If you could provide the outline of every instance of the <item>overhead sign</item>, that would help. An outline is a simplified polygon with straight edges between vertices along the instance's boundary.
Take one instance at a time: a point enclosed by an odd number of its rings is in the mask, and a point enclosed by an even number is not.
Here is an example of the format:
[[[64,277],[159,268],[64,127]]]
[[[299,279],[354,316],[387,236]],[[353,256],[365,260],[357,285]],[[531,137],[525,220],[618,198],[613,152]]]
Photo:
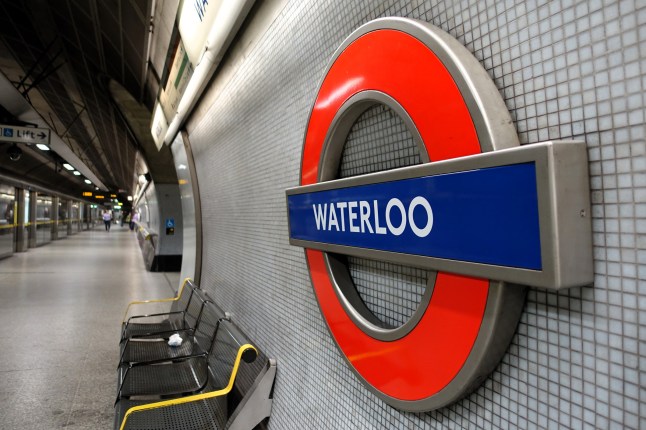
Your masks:
[[[332,338],[353,372],[370,391],[395,408],[418,412],[436,409],[456,401],[478,387],[500,361],[514,333],[524,305],[526,284],[556,289],[589,283],[593,280],[590,211],[586,149],[582,142],[551,142],[520,147],[514,126],[500,93],[476,58],[453,37],[427,23],[403,18],[383,18],[365,24],[344,40],[329,64],[311,110],[303,144],[300,186],[286,191],[290,244],[305,247],[305,257],[318,303]],[[424,164],[342,179],[337,178],[348,132],[362,113],[376,105],[384,105],[399,116],[411,134]],[[391,327],[370,310],[353,282],[345,255],[427,269],[429,280],[416,310],[402,326]]]
[[[84,192],[81,194],[85,197],[92,197],[93,193],[91,192]]]
[[[50,139],[50,130],[48,129],[29,127],[24,127],[9,125],[0,125],[0,141],[3,141],[32,144],[42,144],[49,145]]]
[[[164,111],[161,104],[158,101],[155,106],[151,124],[151,133],[152,135],[158,150],[163,146],[164,138],[168,129],[168,122],[165,116]],[[119,192],[125,192],[124,190]]]
[[[219,10],[225,1],[220,0],[212,1],[202,0],[185,0],[182,4],[181,8],[178,14],[178,27],[180,35],[186,46],[186,52],[191,63],[195,65],[199,63],[200,58],[203,51]]]
[[[166,85],[161,92],[159,102],[163,112],[163,118],[157,114],[153,119],[156,123],[154,124],[153,135],[161,132],[158,128],[164,129],[164,124],[162,120],[167,121],[176,115],[179,104],[194,70],[193,63],[189,59],[182,40],[180,40],[171,67]]]

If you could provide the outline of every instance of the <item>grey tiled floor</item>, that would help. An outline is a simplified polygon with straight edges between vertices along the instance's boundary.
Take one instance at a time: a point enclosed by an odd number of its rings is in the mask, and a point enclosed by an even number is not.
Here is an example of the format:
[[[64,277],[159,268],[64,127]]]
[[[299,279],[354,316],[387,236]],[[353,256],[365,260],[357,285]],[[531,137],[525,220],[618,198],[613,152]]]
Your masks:
[[[135,299],[171,297],[179,282],[179,273],[152,273],[145,270],[135,235],[126,228],[113,226],[111,232],[106,232],[100,227],[0,260],[0,428],[4,430],[17,429],[108,429],[112,427],[118,353],[119,328],[127,303]]]

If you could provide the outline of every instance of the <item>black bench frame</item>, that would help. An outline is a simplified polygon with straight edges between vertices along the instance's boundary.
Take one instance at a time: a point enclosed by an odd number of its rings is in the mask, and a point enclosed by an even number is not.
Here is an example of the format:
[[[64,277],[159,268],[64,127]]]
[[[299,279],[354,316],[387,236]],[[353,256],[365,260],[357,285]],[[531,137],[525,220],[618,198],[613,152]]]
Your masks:
[[[123,418],[119,420],[122,410],[117,408],[115,419],[115,429],[124,430],[128,428],[128,418],[140,413],[155,414],[157,418],[165,419],[168,415],[167,411],[195,402],[203,402],[220,400],[232,405],[231,410],[217,415],[226,423],[225,428],[231,430],[241,429],[250,430],[257,426],[270,415],[273,401],[273,388],[277,368],[275,360],[267,358],[259,352],[225,313],[225,318],[218,319],[208,352],[204,353],[142,362],[128,363],[121,366],[135,367],[142,366],[172,365],[175,360],[185,360],[203,356],[207,361],[207,367],[211,366],[208,360],[216,344],[218,331],[225,330],[238,346],[227,386],[223,387],[215,387],[209,384],[210,370],[207,370],[207,380],[201,388],[193,394],[185,393],[171,395],[171,399],[161,393],[157,400],[131,407],[123,414]],[[241,362],[252,363],[260,354],[264,361],[241,368],[249,378],[244,384],[240,381]],[[206,298],[201,308],[196,328],[201,321],[205,307],[208,303],[219,309],[209,298],[207,294],[200,290],[202,296]],[[121,399],[119,393],[114,406],[120,406]],[[224,342],[217,344],[223,347],[229,343]],[[123,401],[135,403],[124,397]],[[131,394],[132,398],[137,398],[137,394]],[[157,335],[167,335],[167,331]],[[230,348],[231,355],[234,350]],[[248,384],[252,379],[254,383]],[[120,381],[120,394],[122,381]],[[202,426],[195,428],[206,428]]]
[[[157,339],[165,342],[173,334],[180,333],[184,334],[183,342],[189,342],[195,345],[195,334],[199,329],[207,302],[216,307],[223,318],[227,318],[227,314],[219,309],[211,300],[207,298],[206,294],[196,289],[191,294],[191,303],[189,303],[185,312],[188,314],[192,311],[197,310],[197,314],[191,316],[195,322],[193,327],[173,330],[167,330],[143,334],[133,335],[121,341],[121,350],[119,362],[119,366],[140,362],[143,363],[154,361],[149,359],[140,361],[134,360],[124,360],[130,351],[130,347],[146,347],[150,343],[141,341],[147,341]],[[157,360],[170,359],[178,359],[184,357],[183,355],[171,355],[172,347],[168,347],[168,352],[157,358]],[[196,298],[200,303],[199,307],[191,306]]]
[[[199,289],[190,278],[185,278],[175,297],[168,298],[130,302],[126,309],[122,323],[121,337],[120,342],[123,342],[133,335],[129,333],[129,329],[133,320],[148,318],[167,317],[174,315],[182,315],[182,319],[185,323],[187,313],[189,309],[195,290]],[[138,305],[158,304],[160,303],[171,303],[171,309],[166,312],[128,316],[131,307]],[[162,330],[155,328],[158,324],[154,323],[150,323],[150,331],[144,332],[138,332],[134,335],[150,335],[161,332],[167,331],[174,328],[179,329],[181,327],[172,327]],[[180,302],[185,295],[189,295],[186,300],[184,309],[173,310],[173,306]],[[145,322],[138,325],[143,326],[147,325]],[[188,326],[187,329],[192,329],[193,327]]]
[[[207,345],[201,345],[198,352],[180,356],[170,357],[163,357],[153,360],[128,363],[121,364],[119,368],[119,385],[115,405],[122,396],[122,390],[131,370],[142,367],[159,365],[162,366],[170,366],[177,365],[184,362],[198,360],[204,360],[208,361],[209,356],[213,353],[216,337],[222,321],[226,321],[226,315],[222,312],[221,317],[216,314],[217,321],[214,327]],[[159,394],[160,396],[171,395],[180,395],[191,394],[202,390],[208,385],[208,372],[207,372],[203,383],[198,387],[183,392],[161,393],[145,393],[151,395]],[[214,307],[214,312],[221,313],[220,309],[208,299],[205,299],[201,307],[202,311],[209,303]],[[202,312],[200,314],[200,324],[202,321]],[[136,394],[130,394],[124,397],[129,397]]]

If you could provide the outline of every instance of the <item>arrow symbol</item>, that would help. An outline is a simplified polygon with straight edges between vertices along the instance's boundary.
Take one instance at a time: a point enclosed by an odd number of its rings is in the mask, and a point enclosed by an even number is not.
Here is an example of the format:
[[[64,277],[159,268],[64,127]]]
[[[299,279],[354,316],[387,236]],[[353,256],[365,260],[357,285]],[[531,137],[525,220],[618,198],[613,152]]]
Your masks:
[[[46,137],[46,134],[42,132],[41,132],[38,134],[38,138],[39,136],[42,140],[43,139]]]

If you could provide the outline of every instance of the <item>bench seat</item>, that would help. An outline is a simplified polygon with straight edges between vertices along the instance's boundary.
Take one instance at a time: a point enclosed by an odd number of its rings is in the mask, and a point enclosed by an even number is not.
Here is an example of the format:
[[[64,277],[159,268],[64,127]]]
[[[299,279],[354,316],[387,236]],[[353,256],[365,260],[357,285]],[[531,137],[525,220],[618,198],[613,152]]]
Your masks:
[[[128,304],[122,323],[121,334],[121,343],[129,338],[157,333],[171,333],[176,330],[193,330],[200,304],[195,305],[193,293],[199,288],[187,277],[175,297],[154,300],[134,301]],[[148,313],[139,315],[129,315],[131,308],[140,308],[149,309]],[[159,306],[168,308],[162,312],[157,312]]]
[[[207,364],[205,356],[200,356],[178,362],[168,361],[170,362],[128,368],[120,367],[119,378],[122,382],[120,386],[119,397],[129,397],[135,395],[156,395],[160,396],[177,395],[196,392],[204,388],[207,382]]]
[[[162,412],[162,409],[131,414],[128,418],[126,428],[130,430],[148,430],[153,429],[157,430],[198,429],[225,429],[227,413],[227,400],[225,396],[219,396],[211,399],[196,401],[170,406],[166,408],[168,412]],[[140,406],[151,401],[124,400],[120,402],[115,418],[115,430],[119,430],[122,418],[126,411],[133,407]]]
[[[120,366],[135,363],[171,359],[175,360],[192,355],[196,356],[207,353],[212,344],[218,321],[226,318],[226,314],[208,298],[206,294],[200,290],[195,290],[189,307],[191,316],[194,321],[194,328],[189,330],[178,330],[131,337],[121,342]],[[167,340],[173,334],[177,334],[183,339],[180,346],[169,346]]]
[[[175,347],[169,347],[167,338],[143,338],[131,340],[126,347],[122,349],[120,364],[127,363],[144,362],[153,361],[165,358],[178,358],[194,354],[199,353],[195,345],[192,340],[193,337],[185,332],[176,332],[182,337],[182,345]]]

